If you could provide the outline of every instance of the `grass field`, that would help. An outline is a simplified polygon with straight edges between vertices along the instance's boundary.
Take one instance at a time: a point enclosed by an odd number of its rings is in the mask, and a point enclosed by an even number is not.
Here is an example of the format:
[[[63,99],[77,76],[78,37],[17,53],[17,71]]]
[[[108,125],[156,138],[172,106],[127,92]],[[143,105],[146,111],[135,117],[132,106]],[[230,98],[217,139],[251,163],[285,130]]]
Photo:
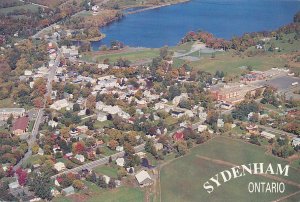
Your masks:
[[[247,201],[270,201],[295,192],[300,189],[291,185],[285,184],[285,190],[284,194],[276,193],[250,194],[248,191],[248,182],[274,182],[274,180],[262,176],[252,175],[247,175],[237,179],[233,179],[217,188],[209,195],[203,187],[203,184],[218,173],[232,167],[225,164],[218,163],[204,158],[216,159],[238,165],[257,162],[272,163],[272,165],[276,163],[287,164],[284,160],[272,156],[266,155],[264,149],[260,147],[223,137],[218,137],[205,144],[199,146],[191,150],[189,154],[182,158],[176,160],[164,166],[161,171],[161,201]],[[289,177],[284,178],[299,183],[300,181],[300,172],[290,167]],[[285,201],[293,201],[292,198]]]
[[[156,57],[159,56],[159,50],[157,49],[145,49],[147,50],[133,51],[135,52],[118,53],[114,54],[98,55],[95,54],[91,55],[83,55],[82,59],[87,61],[94,62],[98,61],[99,62],[103,62],[104,59],[108,58],[112,64],[113,63],[116,62],[119,58],[123,58],[128,60],[134,63],[140,61],[147,60],[151,60]]]
[[[96,185],[92,183],[88,182],[85,182],[88,188],[87,190],[80,191],[79,193],[66,197],[63,196],[56,198],[53,199],[53,202],[68,202],[77,201],[94,202],[98,202],[102,201],[109,202],[120,202],[118,201],[127,202],[140,202],[144,201],[144,193],[140,188],[136,188],[122,187],[111,190],[106,189],[108,190],[101,189]]]
[[[231,53],[226,52],[226,53],[216,55],[216,57],[212,59],[211,57],[204,57],[199,61],[191,62],[190,65],[195,68],[205,71],[209,72],[214,73],[218,70],[223,71],[228,74],[234,75],[238,75],[242,73],[243,71],[242,66],[251,66],[256,70],[260,70],[262,71],[270,69],[274,67],[283,67],[286,61],[283,59],[277,57],[275,58],[271,56],[263,55],[265,56],[260,56],[248,57],[246,56],[242,57],[236,56],[232,56]]]
[[[26,10],[29,10],[33,12],[37,12],[38,10],[38,6],[30,4],[26,4],[26,5],[17,6],[5,8],[1,8],[0,10],[0,14],[2,14],[6,15],[7,13],[14,12],[16,10],[22,10],[20,9],[24,10],[22,9]]]
[[[93,170],[96,174],[100,174],[109,176],[110,177],[117,178],[117,168],[112,167],[108,166],[100,166],[93,169]]]

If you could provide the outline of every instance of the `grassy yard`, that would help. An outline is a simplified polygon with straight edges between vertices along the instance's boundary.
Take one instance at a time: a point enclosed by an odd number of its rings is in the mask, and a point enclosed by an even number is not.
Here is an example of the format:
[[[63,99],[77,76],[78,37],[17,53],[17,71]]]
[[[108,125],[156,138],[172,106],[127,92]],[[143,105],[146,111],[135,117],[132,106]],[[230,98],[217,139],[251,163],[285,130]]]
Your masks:
[[[96,174],[100,174],[109,176],[115,178],[119,177],[117,175],[117,168],[110,166],[99,166],[93,169],[93,170]]]
[[[94,125],[95,129],[101,129],[101,128],[110,126],[112,123],[113,122],[108,120],[103,122],[97,121],[95,121]]]
[[[13,99],[8,98],[6,99],[4,99],[0,100],[0,108],[7,108],[18,107],[18,106],[13,104],[15,103],[11,100]]]
[[[283,194],[277,193],[254,193],[250,194],[248,191],[248,182],[276,182],[275,180],[255,175],[248,175],[229,181],[219,187],[215,188],[214,192],[209,195],[203,187],[203,184],[218,173],[232,167],[225,164],[220,163],[204,158],[211,158],[239,165],[257,162],[272,163],[272,165],[276,165],[276,163],[286,164],[287,161],[265,154],[264,148],[231,139],[222,137],[218,137],[205,144],[199,146],[191,150],[189,154],[182,158],[173,161],[162,168],[161,173],[161,192],[162,201],[246,201],[270,201],[295,192],[299,189],[297,187],[285,184],[285,191]],[[300,172],[290,167],[289,176],[284,178],[299,183],[300,176]],[[286,201],[293,201],[292,198]]]
[[[83,200],[87,202],[97,202],[101,201],[110,202],[120,202],[118,201],[127,202],[143,202],[144,200],[144,193],[140,188],[136,188],[122,187],[111,190],[107,189],[108,190],[104,190],[100,188],[96,185],[90,182],[86,182],[86,184],[88,188],[87,190],[80,191],[80,192],[74,195],[67,196],[63,196],[56,198],[55,198],[51,201],[56,202],[82,201]]]

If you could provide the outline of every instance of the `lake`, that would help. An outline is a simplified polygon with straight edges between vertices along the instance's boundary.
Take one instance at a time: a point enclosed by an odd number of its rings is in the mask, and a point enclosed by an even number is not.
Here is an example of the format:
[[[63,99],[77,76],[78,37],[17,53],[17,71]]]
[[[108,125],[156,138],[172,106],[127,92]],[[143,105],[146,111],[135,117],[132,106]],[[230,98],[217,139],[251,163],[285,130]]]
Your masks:
[[[268,31],[276,29],[285,24],[292,22],[294,14],[300,10],[300,1],[294,0],[192,0],[190,2],[168,6],[129,15],[120,20],[100,29],[104,33],[106,34],[106,38],[101,41],[92,43],[93,50],[97,50],[101,45],[110,45],[111,40],[117,40],[122,42],[126,45],[134,47],[142,47],[157,48],[165,45],[172,46],[176,45],[187,32],[194,30],[203,30],[213,33],[215,36],[229,39],[234,36],[240,36],[244,33],[248,32],[263,31]]]

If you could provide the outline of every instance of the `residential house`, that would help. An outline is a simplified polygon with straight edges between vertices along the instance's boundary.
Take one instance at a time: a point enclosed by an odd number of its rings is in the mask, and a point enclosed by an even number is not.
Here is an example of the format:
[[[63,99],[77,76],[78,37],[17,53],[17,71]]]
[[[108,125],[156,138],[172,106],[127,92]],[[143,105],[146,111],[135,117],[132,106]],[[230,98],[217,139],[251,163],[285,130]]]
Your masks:
[[[181,95],[174,97],[172,101],[173,105],[177,106],[180,102],[181,100],[188,99],[188,94],[186,93],[182,93]]]
[[[107,114],[102,112],[99,112],[97,115],[97,120],[101,122],[103,122],[107,120]]]
[[[4,120],[6,121],[12,114],[13,118],[16,118],[21,117],[25,115],[25,109],[23,108],[0,108],[0,120]]]
[[[61,99],[63,100],[59,100],[55,102],[51,105],[50,106],[51,109],[57,110],[61,110],[61,109],[69,107],[70,103],[65,99]]]
[[[20,185],[17,179],[16,181],[9,183],[9,188],[11,192],[12,190],[12,192],[16,189],[20,187]]]
[[[75,193],[75,190],[73,186],[70,186],[62,190],[62,194],[66,196],[71,195]]]
[[[124,158],[117,158],[116,160],[116,164],[121,167],[124,167],[125,163],[125,162]]]
[[[110,177],[106,175],[103,175],[103,178],[106,184],[109,184],[110,180]]]
[[[39,147],[38,154],[39,155],[43,156],[44,154],[44,150],[40,148]]]
[[[122,146],[117,146],[116,149],[116,151],[120,152],[124,151],[124,147]]]
[[[62,162],[56,162],[58,163],[54,164],[54,168],[59,172],[66,169],[66,167],[64,163]]]
[[[27,132],[29,124],[29,118],[27,117],[20,117],[22,118],[18,118],[13,124],[12,130],[13,134],[17,135],[21,135],[25,133],[26,132]]]
[[[292,146],[295,147],[300,146],[300,138],[293,138],[292,141]]]
[[[275,135],[265,131],[263,131],[262,133],[261,131],[261,136],[265,137],[267,139],[274,139],[276,136]]]
[[[155,143],[154,146],[156,151],[159,151],[163,149],[163,144],[161,143]]]
[[[143,170],[141,171],[135,175],[136,178],[140,186],[143,187],[148,186],[153,184],[153,182],[150,176],[147,171]]]
[[[85,157],[83,155],[77,154],[73,157],[82,163],[85,161]]]
[[[177,132],[173,134],[173,138],[175,141],[179,141],[184,140],[184,136],[183,132],[177,131]]]
[[[58,122],[53,121],[55,120],[51,120],[48,122],[48,126],[53,127],[51,128],[56,128],[58,126]]]
[[[102,70],[105,70],[109,68],[109,65],[107,64],[98,64],[98,68]]]
[[[197,129],[199,133],[200,132],[205,132],[203,131],[207,130],[208,126],[207,128],[207,125],[199,125]]]
[[[218,119],[217,122],[217,127],[221,128],[224,127],[224,123],[223,119]]]

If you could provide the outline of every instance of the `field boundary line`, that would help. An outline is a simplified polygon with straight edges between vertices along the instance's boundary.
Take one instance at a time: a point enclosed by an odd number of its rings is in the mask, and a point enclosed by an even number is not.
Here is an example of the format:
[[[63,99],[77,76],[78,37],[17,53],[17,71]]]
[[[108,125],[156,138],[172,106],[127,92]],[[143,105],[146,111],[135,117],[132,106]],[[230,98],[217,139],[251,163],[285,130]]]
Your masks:
[[[300,189],[299,191],[293,193],[280,198],[273,201],[271,202],[278,202],[288,198],[297,194],[300,193]]]

